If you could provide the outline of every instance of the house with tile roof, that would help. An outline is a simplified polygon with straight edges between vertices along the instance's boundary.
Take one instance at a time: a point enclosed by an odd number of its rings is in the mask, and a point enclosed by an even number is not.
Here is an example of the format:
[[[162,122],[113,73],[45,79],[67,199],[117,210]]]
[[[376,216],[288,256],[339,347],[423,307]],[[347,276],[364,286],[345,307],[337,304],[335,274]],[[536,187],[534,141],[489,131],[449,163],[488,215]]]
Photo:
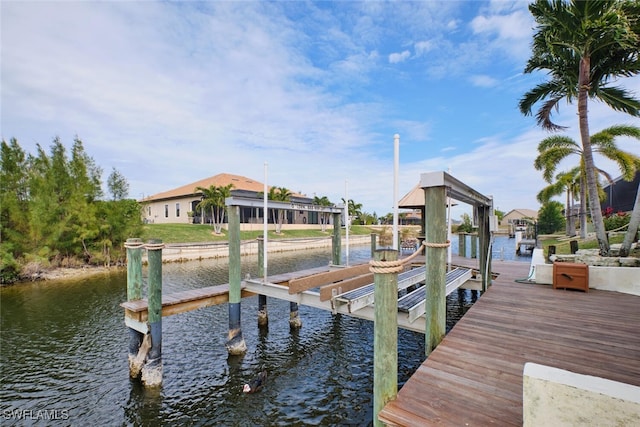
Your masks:
[[[509,235],[513,237],[516,231],[526,231],[529,225],[537,221],[538,215],[538,211],[533,210],[529,209],[514,209],[505,214],[499,225],[508,225],[509,231]]]
[[[207,178],[147,197],[140,201],[143,206],[143,220],[147,223],[212,223],[211,212],[202,212],[196,207],[202,199],[202,193],[195,188],[201,187],[207,188],[211,186],[222,187],[232,184],[231,195],[234,197],[253,198],[261,199],[264,188],[264,183],[243,176],[224,173]],[[288,211],[285,224],[318,224],[317,212],[301,211]],[[263,224],[263,208],[242,208],[240,214],[241,224]],[[313,200],[304,195],[292,192],[290,199],[292,203],[307,204],[312,204]],[[272,223],[274,219],[270,218],[268,222]]]

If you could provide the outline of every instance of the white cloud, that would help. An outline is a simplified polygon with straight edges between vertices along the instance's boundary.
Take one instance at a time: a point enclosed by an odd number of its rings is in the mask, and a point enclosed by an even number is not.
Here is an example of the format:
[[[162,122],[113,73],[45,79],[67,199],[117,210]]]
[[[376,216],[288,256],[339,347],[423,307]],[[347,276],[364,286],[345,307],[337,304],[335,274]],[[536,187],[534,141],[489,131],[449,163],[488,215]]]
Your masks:
[[[530,42],[533,31],[533,19],[527,11],[521,10],[516,10],[508,14],[495,14],[481,15],[477,16],[471,21],[470,26],[474,34],[487,36],[489,44],[485,46],[485,49],[494,49],[506,52],[513,57],[522,59],[528,57],[530,53]]]
[[[393,53],[389,55],[389,63],[393,64],[403,62],[410,57],[410,51],[406,50],[400,53]]]
[[[459,25],[459,24],[458,20],[451,20],[447,22],[446,27],[447,29],[452,31],[457,29]]]
[[[469,76],[469,78],[471,82],[474,86],[483,87],[487,87],[485,88],[497,86],[500,82],[497,80],[489,76],[485,75],[471,75],[473,76]]]
[[[428,40],[424,40],[426,41],[420,41],[415,43],[414,47],[416,55],[418,57],[423,55],[427,53],[434,48],[434,44],[430,41]]]

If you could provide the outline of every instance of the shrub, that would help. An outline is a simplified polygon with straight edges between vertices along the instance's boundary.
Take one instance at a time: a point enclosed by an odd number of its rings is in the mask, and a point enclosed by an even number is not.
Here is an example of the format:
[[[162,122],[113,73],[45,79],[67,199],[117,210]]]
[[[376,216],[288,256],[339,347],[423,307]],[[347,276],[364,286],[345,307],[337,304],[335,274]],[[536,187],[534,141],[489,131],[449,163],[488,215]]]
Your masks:
[[[10,246],[6,244],[0,244],[0,284],[9,284],[14,282],[19,279],[20,271],[20,267],[19,263],[15,260]]]
[[[603,219],[606,231],[616,230],[626,225],[630,222],[630,215],[623,212],[613,213],[607,210]]]

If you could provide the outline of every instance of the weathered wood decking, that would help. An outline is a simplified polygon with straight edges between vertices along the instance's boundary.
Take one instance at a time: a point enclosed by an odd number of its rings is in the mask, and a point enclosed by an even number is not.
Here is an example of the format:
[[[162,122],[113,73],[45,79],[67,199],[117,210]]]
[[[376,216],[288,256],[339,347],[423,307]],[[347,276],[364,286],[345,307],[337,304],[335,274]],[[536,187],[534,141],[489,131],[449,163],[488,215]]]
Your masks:
[[[492,270],[500,274],[491,287],[464,316],[398,393],[397,399],[387,404],[379,414],[379,419],[390,425],[413,426],[446,425],[457,426],[522,425],[522,392],[524,363],[532,362],[640,386],[640,297],[608,291],[592,290],[588,293],[568,290],[555,290],[549,285],[518,284],[513,279],[527,277],[529,264],[494,260]],[[471,265],[473,260],[455,258],[454,263]]]

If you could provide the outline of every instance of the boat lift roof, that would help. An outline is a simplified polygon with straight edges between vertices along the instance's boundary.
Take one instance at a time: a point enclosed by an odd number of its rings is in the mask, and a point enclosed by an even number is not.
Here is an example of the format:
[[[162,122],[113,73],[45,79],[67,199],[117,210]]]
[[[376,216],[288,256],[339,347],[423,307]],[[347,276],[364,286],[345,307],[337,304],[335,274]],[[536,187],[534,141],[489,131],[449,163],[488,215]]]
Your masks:
[[[285,202],[269,200],[267,202],[267,207],[271,209],[294,210],[312,211],[316,212],[338,214],[344,213],[344,205],[329,206],[325,206],[295,202]],[[229,197],[225,199],[225,204],[228,206],[234,206],[260,208],[264,207],[264,199],[240,197]]]
[[[448,191],[450,197],[461,202],[476,206],[480,206],[493,207],[493,199],[489,196],[485,196],[463,183],[446,172],[442,171],[438,171],[436,172],[430,172],[421,174],[420,187],[424,189],[425,188],[444,186],[447,187]]]

